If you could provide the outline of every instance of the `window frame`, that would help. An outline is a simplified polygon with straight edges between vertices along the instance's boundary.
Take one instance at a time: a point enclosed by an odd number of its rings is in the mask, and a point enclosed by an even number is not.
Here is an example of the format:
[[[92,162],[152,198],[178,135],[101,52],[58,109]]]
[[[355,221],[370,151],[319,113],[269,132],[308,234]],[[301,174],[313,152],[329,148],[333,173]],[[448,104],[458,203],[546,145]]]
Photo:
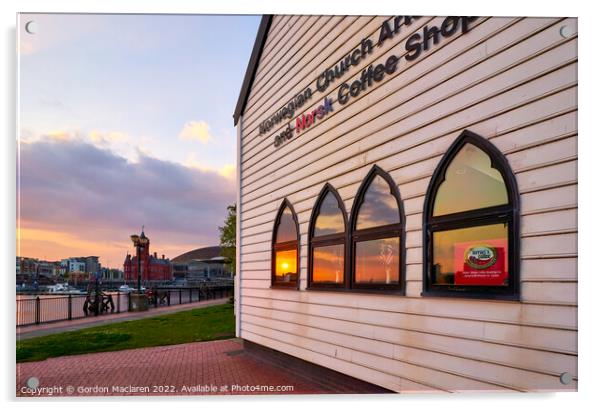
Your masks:
[[[272,236],[271,259],[271,284],[270,288],[279,289],[291,289],[298,290],[300,282],[300,238],[299,225],[296,213],[291,203],[285,198],[282,202],[276,215],[274,222]],[[285,251],[287,250],[296,250],[297,254],[297,277],[296,282],[275,282],[276,264],[276,251]],[[287,207],[290,209],[296,229],[297,236],[296,240],[277,243],[276,241],[282,215]]]
[[[516,180],[506,157],[488,140],[468,130],[464,130],[452,144],[436,167],[426,192],[423,213],[423,287],[422,296],[471,298],[479,299],[520,300],[520,197]],[[508,223],[508,286],[448,285],[433,285],[431,279],[434,252],[433,245],[433,234],[437,232],[495,224]],[[434,202],[440,186],[445,180],[445,175],[449,166],[459,152],[467,144],[471,144],[480,149],[488,156],[491,162],[491,167],[499,171],[505,183],[508,199],[508,204],[487,207],[437,216],[433,216]]]
[[[348,223],[347,214],[344,203],[337,191],[330,183],[326,183],[322,189],[315,203],[311,214],[308,232],[308,290],[323,289],[327,289],[331,290],[338,289],[346,289],[348,285]],[[343,244],[343,256],[344,260],[343,269],[343,282],[339,284],[335,283],[313,282],[313,264],[314,260],[313,255],[315,248],[332,245],[340,245]],[[344,232],[325,235],[317,237],[314,236],[315,226],[322,205],[324,200],[329,193],[333,194],[336,200],[344,222]]]
[[[405,240],[405,213],[398,187],[390,175],[377,165],[373,165],[361,184],[354,200],[350,216],[350,220],[348,238],[348,290],[375,293],[388,293],[400,295],[405,295],[405,267],[406,263]],[[389,238],[399,238],[399,283],[395,284],[361,284],[355,283],[355,270],[356,243],[371,240]],[[376,176],[382,177],[387,183],[389,187],[390,194],[395,197],[397,204],[399,216],[399,223],[385,225],[357,230],[356,227],[358,215],[365,198],[365,194]]]

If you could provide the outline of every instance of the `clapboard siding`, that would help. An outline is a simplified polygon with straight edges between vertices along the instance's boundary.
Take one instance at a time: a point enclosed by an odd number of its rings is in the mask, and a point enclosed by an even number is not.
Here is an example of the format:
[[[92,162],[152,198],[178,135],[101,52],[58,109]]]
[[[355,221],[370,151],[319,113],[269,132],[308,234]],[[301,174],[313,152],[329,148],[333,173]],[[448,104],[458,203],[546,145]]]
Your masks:
[[[397,106],[401,101],[409,102],[414,95],[420,97],[425,90],[441,95],[455,85],[458,90],[462,84],[462,78],[469,84],[474,82],[474,75],[478,79],[490,73],[497,73],[505,67],[512,65],[513,60],[505,57],[515,52],[530,58],[529,50],[515,50],[521,43],[497,54],[490,49],[492,45],[484,42],[475,47],[468,47],[465,56],[461,54],[457,57],[449,59],[453,51],[453,42],[442,51],[438,50],[435,54],[426,57],[428,62],[432,59],[426,70],[422,65],[412,65],[403,68],[389,80],[385,79],[386,84],[374,90],[367,90],[366,94],[351,102],[333,115],[323,120],[322,127],[339,125],[343,117],[355,119],[354,115],[359,112],[366,117],[377,112],[379,116],[386,109]],[[326,141],[331,134],[323,135],[320,141],[313,140],[311,128],[307,133],[290,141],[282,150],[293,150],[307,139],[311,149]],[[549,36],[548,42],[553,41],[558,42],[567,40],[558,40],[557,35],[551,34],[556,25],[529,39],[529,45],[539,51],[538,36]],[[250,161],[260,162],[266,155],[266,149],[271,143],[271,138],[265,138],[263,144],[261,152],[254,153]],[[380,100],[379,108],[371,106],[370,100]],[[251,164],[244,164],[252,166],[245,167],[246,172],[251,173],[255,171]],[[445,84],[444,88],[432,87],[438,83]],[[488,26],[488,21],[475,29]],[[336,135],[340,135],[342,130],[338,127]],[[407,109],[413,108],[416,104],[410,104]],[[431,103],[438,99],[426,99]],[[344,111],[346,116],[337,116]],[[482,72],[477,69],[484,65]],[[395,93],[396,87],[401,89]],[[245,179],[243,186],[248,183]],[[473,57],[467,60],[466,56]],[[508,33],[502,32],[500,36]],[[449,53],[444,53],[447,48]],[[349,129],[348,124],[344,129]],[[304,151],[309,150],[305,146]],[[404,100],[400,98],[407,96]]]
[[[246,213],[266,203],[272,202],[277,198],[282,198],[284,193],[288,196],[297,194],[311,186],[319,192],[320,186],[328,180],[328,176],[337,180],[337,186],[343,185],[357,174],[362,172],[361,168],[366,168],[369,163],[366,153],[351,158],[347,163],[341,159],[334,165],[325,168],[301,181],[296,181],[289,185],[283,186],[281,182],[272,175],[268,179],[275,181],[276,185],[272,191],[267,187],[259,189],[266,193],[260,197],[257,191],[245,195],[248,199],[247,205],[243,207],[242,212]],[[552,94],[546,103],[550,104],[558,103],[563,105],[576,104],[576,89],[569,85],[565,90]],[[508,101],[524,96],[526,92],[535,92],[546,83],[546,79],[542,79],[526,89],[520,88],[511,91],[511,95],[507,96]],[[459,112],[455,121],[461,121],[471,114],[482,115],[486,109],[494,110],[498,107],[493,103],[497,101],[487,101],[489,106],[477,106],[470,112]],[[384,157],[373,156],[371,160],[376,161],[380,164],[395,163],[395,154],[382,148]],[[396,144],[389,141],[388,145],[393,145],[398,147],[412,144],[423,133],[415,132]],[[451,129],[446,131],[444,135],[450,133],[456,135],[469,124],[453,124]],[[570,75],[570,70],[566,70],[551,79],[557,80],[564,75]],[[436,123],[449,120],[450,117],[431,124],[425,128],[435,128]],[[370,137],[370,143],[379,138],[379,135],[375,134]],[[289,180],[293,179],[290,175],[282,179]],[[387,165],[381,165],[384,169],[388,170]],[[434,139],[429,131],[430,139]],[[344,149],[333,155],[340,154]],[[391,138],[395,136],[392,132]]]
[[[372,112],[376,111],[380,112],[401,102],[399,96],[381,102],[378,109],[371,107],[370,100],[382,100],[395,92],[398,87],[406,94],[420,95],[424,90],[433,89],[433,92],[439,92],[435,86],[439,83],[453,83],[456,78],[466,78],[466,71],[472,67],[471,73],[477,72],[478,65],[484,65],[496,72],[503,68],[511,65],[514,60],[502,57],[515,52],[530,58],[527,50],[521,50],[519,46],[535,48],[540,52],[540,37],[548,37],[547,42],[559,42],[567,40],[558,40],[558,36],[553,34],[556,24],[521,43],[521,33],[512,32],[512,39],[518,44],[514,47],[508,47],[505,41],[495,43],[485,42],[479,37],[474,37],[471,43],[465,44],[458,42],[446,43],[442,49],[433,50],[433,54],[426,56],[423,64],[411,64],[400,68],[399,72],[390,77],[383,80],[384,85],[367,92],[348,104],[332,116],[323,120],[322,125],[333,124],[342,117],[336,115],[346,111],[345,117],[350,118],[356,113],[370,107]],[[503,40],[509,36],[509,29],[499,32],[505,25],[495,20],[488,20],[473,30],[486,30],[498,35],[491,38],[491,42],[499,37]],[[312,147],[326,139],[324,135],[319,142],[312,141],[311,130],[301,136],[289,142],[282,150],[292,150],[295,144],[302,145],[302,140],[311,140]],[[265,148],[271,144],[271,138],[263,138],[262,152],[251,152],[252,156],[249,161],[258,162],[266,156]],[[519,26],[528,35],[535,30],[541,30],[541,23],[525,25],[520,22],[513,27]],[[477,79],[482,78],[488,71],[477,73]],[[255,168],[247,167],[247,172],[253,172]],[[499,49],[497,54],[495,47]]]
[[[391,359],[384,358],[380,356],[363,354],[363,352],[329,344],[303,337],[265,328],[261,328],[245,323],[242,328],[252,334],[261,335],[288,344],[295,343],[307,350],[338,358],[347,362],[355,363],[367,368],[371,368],[378,371],[407,378],[411,378],[419,382],[430,383],[440,389],[444,389],[448,391],[477,390],[490,391],[500,387],[473,379],[423,366],[417,366],[410,363],[404,363]],[[436,383],[440,383],[438,387]]]
[[[407,377],[402,377],[386,371],[376,370],[371,367],[347,361],[343,361],[318,352],[309,348],[300,348],[295,345],[281,342],[275,339],[247,331],[246,339],[266,346],[270,346],[285,353],[293,355],[300,358],[332,369],[369,382],[374,383],[395,391],[402,391],[405,393],[419,393],[437,391],[449,391],[435,386],[430,382],[418,383],[411,376]],[[429,370],[417,368],[419,372],[428,374]]]
[[[357,45],[365,35],[365,30],[373,31],[377,30],[385,19],[380,17],[362,17],[350,16],[345,18],[337,17],[328,25],[316,26],[316,30],[309,33],[313,36],[307,43],[307,49],[293,58],[300,59],[297,66],[287,72],[279,82],[274,79],[266,85],[273,91],[264,95],[262,100],[257,104],[244,126],[242,131],[251,132],[255,137],[259,122],[268,114],[272,114],[279,108],[287,103],[301,91],[312,84],[319,73],[318,69],[323,71],[325,67],[332,66],[348,53],[351,44]],[[323,54],[322,50],[328,52]],[[249,144],[245,144],[247,149]]]
[[[350,173],[329,179],[325,175],[324,180],[299,192],[291,192],[286,196],[293,202],[298,213],[309,210],[313,207],[317,195],[324,182],[330,182],[339,192],[347,206],[348,212],[357,189],[369,166],[365,166]],[[415,175],[410,172],[412,168],[419,165],[406,165],[400,162],[395,163],[395,155],[384,161],[379,161],[379,165],[386,168],[392,175],[406,176],[409,182],[405,184],[401,181],[397,181],[399,186],[406,190],[402,194],[402,198],[407,205],[408,195],[414,192],[413,187],[423,196],[424,175]],[[242,220],[246,227],[245,231],[255,226],[260,222],[273,221],[275,211],[272,206],[268,204],[248,211],[243,212]],[[576,195],[556,195],[552,194],[546,194],[546,200],[538,203],[541,208],[551,201],[574,200],[576,206]],[[555,126],[558,127],[557,135],[552,134],[554,138],[562,137],[569,121],[576,117],[569,115],[563,115],[564,122],[555,122]],[[430,160],[431,174],[439,160],[443,152],[432,151],[435,147],[431,144],[426,146],[426,151],[439,156]],[[543,138],[550,138],[550,133],[537,127],[532,130],[532,135],[537,135]],[[442,137],[450,143],[457,134]],[[504,136],[492,138],[492,142],[504,141]],[[523,202],[527,201],[535,195],[523,195]],[[412,156],[414,150],[422,148],[419,146],[408,151],[408,155]],[[513,138],[510,134],[508,144],[521,144],[512,142]],[[533,205],[525,204],[524,209],[531,209]],[[487,130],[489,126],[485,127],[470,127],[473,128]],[[561,93],[559,97],[568,97],[568,94]],[[423,204],[419,203],[417,207],[420,212]],[[422,181],[414,181],[418,178],[422,178]],[[570,96],[576,96],[572,92]],[[556,193],[559,190],[551,190]],[[407,215],[410,209],[406,209]],[[562,101],[567,102],[568,98]],[[519,137],[524,133],[520,132]],[[428,147],[432,147],[430,152]]]
[[[389,142],[377,147],[375,147],[383,137],[379,133],[378,138],[375,133],[369,141],[362,141],[345,147],[325,158],[315,162],[316,171],[336,175],[344,174],[354,168],[364,165],[368,162],[376,162],[387,156],[391,155],[391,146],[399,147],[400,144]],[[449,105],[444,104],[421,111],[407,118],[395,127],[388,127],[389,133],[383,133],[389,135],[404,130],[408,130],[425,127],[433,129],[436,125],[457,128],[472,114],[477,116],[477,110],[472,109],[457,109],[457,105],[449,101]],[[519,86],[485,100],[485,104],[491,109],[498,109],[508,104],[515,104],[516,99],[522,96],[537,94],[546,83],[555,87],[565,87],[571,85],[574,77],[575,64],[571,64],[543,76],[533,78],[534,74],[525,83],[521,81]],[[270,175],[271,184],[263,180],[263,185],[254,189],[243,187],[243,195],[248,198],[250,208],[265,201],[272,196],[276,196],[283,190],[288,190],[292,188],[300,189],[307,184],[299,179],[304,171],[304,165],[297,168],[295,162],[290,160],[288,172],[286,167],[281,166],[285,171],[281,176],[277,171]],[[487,91],[478,86],[465,96],[465,91],[459,95],[473,101]],[[376,148],[365,153],[361,151],[357,156],[358,149],[364,144]],[[320,181],[323,176],[322,173],[313,175],[313,180],[309,177],[307,182]],[[360,126],[349,133],[353,135],[366,128],[367,133],[370,127]],[[524,74],[529,72],[519,70],[516,75]],[[403,105],[394,111],[399,111],[408,105]],[[305,155],[305,161],[313,156]],[[439,118],[434,123],[431,118]],[[430,114],[431,122],[427,119]],[[336,161],[336,165],[329,165]],[[352,152],[355,156],[349,157]],[[290,171],[296,168],[296,172]],[[341,160],[347,158],[346,162]]]
[[[298,74],[293,81],[293,85],[299,79],[297,87],[301,89],[314,83],[318,74],[338,62],[355,47],[357,47],[362,38],[366,36],[366,32],[355,37],[357,41],[347,44],[338,55],[329,55],[325,60],[313,62],[311,66],[306,66],[303,71]],[[283,90],[278,90],[264,106],[256,108],[267,110],[271,113],[276,107],[281,106],[287,102],[287,98],[292,97],[298,90],[286,88],[292,93],[284,98],[280,97]],[[386,43],[383,47],[375,48],[372,55],[378,57],[385,51],[390,50],[412,34],[412,31],[406,31],[398,36],[394,41]],[[364,68],[369,65],[369,61],[351,68],[348,73],[328,88],[324,95],[330,94],[335,87],[344,79],[349,79],[354,77]],[[252,133],[252,137],[257,136],[256,129],[260,120],[260,113],[252,112],[248,118],[245,131]],[[419,28],[425,24],[435,21],[440,22],[440,18],[424,17],[417,20],[412,27]],[[374,44],[376,43],[378,32],[378,27],[384,18],[379,21],[374,21],[368,28],[375,31],[371,37]],[[257,148],[252,142],[242,140],[248,146],[243,146],[243,154],[247,154],[246,149],[253,148]],[[475,26],[479,25],[478,21]]]
[[[576,130],[576,112],[572,111],[557,117],[553,117],[538,123],[527,125],[515,131],[507,133],[502,132],[492,136],[487,135],[496,124],[490,124],[494,121],[483,124],[476,124],[471,127],[490,139],[503,152],[511,152],[517,149],[539,144],[543,141],[561,138],[567,134],[572,135]],[[272,204],[244,212],[242,220],[245,225],[245,231],[250,233],[249,229],[267,221],[272,222],[275,214]],[[317,195],[322,186],[318,185],[306,188],[302,193],[291,193],[287,196],[295,202],[295,210],[299,213],[312,209]],[[328,180],[338,191],[345,202],[352,201],[355,195],[355,186],[351,186],[343,181],[343,177],[335,177]],[[433,141],[426,146],[427,152],[436,156],[431,162],[431,173],[439,161],[444,151],[458,134],[451,134],[440,138],[447,143],[441,146],[438,153],[433,145],[438,141]],[[551,190],[549,194],[540,194],[546,197],[532,203],[540,207],[553,201],[575,199],[574,205],[576,205],[576,192],[554,195],[559,190]],[[511,124],[515,121],[520,121],[525,113],[532,112],[540,112],[532,105],[528,105],[523,109],[511,112],[503,121]],[[406,213],[421,212],[423,200],[421,197],[414,199],[415,206],[411,206],[412,202],[406,197],[402,197]],[[402,172],[413,165],[395,163],[393,158],[389,169],[390,173]],[[533,210],[524,202],[534,195],[523,195],[523,210]],[[362,180],[365,170],[357,171],[357,179],[353,182],[358,183]],[[550,108],[552,104],[546,106],[547,102],[553,103],[559,100],[550,101],[545,99],[538,104]],[[411,174],[406,178],[411,181],[417,177]],[[349,179],[349,175],[345,175],[345,181]],[[560,98],[565,97],[567,94],[561,94]],[[570,96],[577,96],[572,92]],[[346,211],[350,210],[350,203]],[[576,101],[563,101],[572,103]]]
[[[276,105],[270,107],[270,110],[275,111],[304,89],[304,84],[295,84],[291,83],[292,78],[302,70],[307,70],[310,64],[317,65],[324,64],[319,60],[326,55],[319,52],[323,49],[331,50],[339,44],[342,46],[346,45],[345,37],[341,34],[346,34],[352,30],[356,32],[361,31],[362,26],[375,19],[371,17],[361,17],[353,16],[345,17],[335,16],[330,18],[313,18],[309,21],[317,30],[306,30],[304,36],[299,43],[299,47],[286,48],[287,54],[283,56],[282,71],[275,66],[273,68],[273,76],[268,77],[264,83],[259,82],[253,87],[258,89],[257,98],[248,100],[249,110],[253,110],[257,106],[264,105],[269,98],[274,103],[274,89],[278,93],[288,89],[288,93],[280,106]],[[373,26],[380,25],[381,21],[372,22]],[[246,125],[244,129],[250,129]]]
[[[337,87],[344,81],[354,80],[368,65],[382,63],[390,54],[403,55],[405,39],[425,25],[441,24],[443,17],[420,17],[364,60],[321,93],[314,88],[317,75],[334,65],[368,36],[376,44],[381,23],[388,17],[336,16],[274,16],[240,124],[239,273],[237,279],[240,337],[399,392],[508,391],[577,390],[577,36],[561,37],[560,28],[567,25],[576,33],[576,19],[544,18],[479,18],[468,33],[447,37],[411,64],[401,58],[396,71],[341,107],[336,101]],[[521,254],[521,301],[499,301],[421,296],[423,268],[423,208],[426,191],[435,169],[448,148],[465,128],[486,138],[504,153],[517,180],[520,196]],[[387,171],[398,186],[405,210],[405,296],[306,290],[309,219],[318,194],[327,181],[336,188],[344,202],[348,218],[360,184],[374,163]],[[271,289],[271,240],[278,206],[286,197],[296,210],[300,232],[300,290]],[[333,113],[276,149],[272,141],[287,123],[283,122],[261,136],[257,125],[310,85],[315,96],[294,115],[314,109],[327,95],[335,100]],[[576,377],[567,387],[559,383],[559,376],[566,371]]]
[[[534,241],[548,243],[535,248],[529,245],[522,251],[529,257],[536,255],[549,255],[559,251],[558,242],[567,241],[564,253],[572,254],[576,252],[576,238],[575,234],[577,230],[576,209],[527,215],[521,219],[522,225],[521,230],[522,238],[530,243]],[[254,251],[248,251],[251,245],[244,245],[242,250],[247,267],[251,268],[250,263],[254,261],[270,261],[270,253],[272,232],[271,231],[261,234],[263,238],[258,244],[264,247],[258,246],[253,247]],[[406,227],[406,248],[422,247],[422,227],[420,226],[410,228]],[[553,236],[557,238],[543,241],[538,238]],[[302,235],[307,234],[308,229],[301,229]],[[413,220],[418,219],[412,215]]]
[[[402,298],[392,295],[375,295],[358,298],[356,294],[340,293],[333,297],[333,292],[289,292],[274,289],[253,290],[248,293],[249,298],[265,300],[271,307],[275,307],[283,301],[296,303],[359,309],[380,312],[391,312],[441,317],[449,317],[470,320],[512,324],[516,325],[523,324],[533,326],[557,328],[567,330],[576,330],[577,326],[576,307],[555,306],[551,305],[545,306],[538,304],[482,301],[471,301],[471,309],[466,309],[466,301],[459,299],[429,298],[427,303],[423,303],[423,298]],[[342,319],[354,321],[354,312],[350,313]],[[307,308],[299,305],[295,307],[301,312],[306,312]],[[384,319],[379,313],[378,319]]]
[[[522,301],[525,302],[574,306],[577,302],[577,283],[574,281],[552,281],[548,279],[547,281],[523,281],[522,286]],[[243,269],[247,269],[252,272],[260,272],[259,277],[245,277],[242,281],[242,287],[246,289],[269,289],[271,284],[269,273],[269,262],[261,263],[262,268],[256,269],[243,264]],[[419,297],[422,290],[422,282],[418,279],[410,279],[406,278],[406,296],[410,296]]]
[[[493,384],[502,383],[507,386],[514,386],[517,380],[526,379],[530,381],[524,387],[532,390],[552,388],[556,383],[561,372],[566,370],[566,367],[555,373],[551,373],[546,370],[542,371],[532,369],[524,370],[525,364],[521,359],[529,354],[523,351],[521,355],[506,349],[507,356],[499,357],[506,360],[515,358],[516,362],[510,365],[493,362],[489,358],[485,359],[471,357],[470,351],[460,350],[453,352],[446,350],[441,351],[431,348],[407,346],[405,340],[398,340],[394,343],[386,342],[379,340],[375,337],[357,337],[347,333],[334,332],[328,329],[324,329],[311,326],[300,325],[287,320],[274,320],[247,314],[245,323],[251,324],[250,329],[262,327],[264,331],[256,333],[265,333],[265,329],[296,335],[300,334],[309,339],[316,341],[325,341],[332,345],[339,346],[364,353],[380,357],[418,364],[415,358],[419,358],[419,364],[434,369],[439,367],[444,358],[447,363],[453,361],[452,371],[465,376],[476,377],[480,380],[490,380]],[[576,371],[574,364],[567,361],[566,365]],[[552,355],[548,354],[543,359],[554,360]],[[497,376],[498,380],[491,380],[491,375]],[[453,344],[447,347],[454,349],[458,347]]]
[[[245,305],[245,316],[251,322],[260,324],[265,323],[272,327],[287,323],[291,326],[297,326],[310,329],[314,329],[336,333],[335,337],[353,337],[349,343],[362,345],[365,339],[378,341],[373,346],[379,346],[382,342],[394,345],[400,345],[442,353],[443,352],[471,359],[514,367],[524,367],[532,371],[556,376],[567,370],[576,374],[576,367],[577,363],[574,356],[569,354],[559,355],[551,352],[483,341],[479,339],[462,338],[397,328],[378,326],[368,323],[359,323],[318,316],[312,316],[303,313],[261,308],[250,305]],[[375,350],[374,354],[383,354]],[[342,341],[343,345],[348,342]]]

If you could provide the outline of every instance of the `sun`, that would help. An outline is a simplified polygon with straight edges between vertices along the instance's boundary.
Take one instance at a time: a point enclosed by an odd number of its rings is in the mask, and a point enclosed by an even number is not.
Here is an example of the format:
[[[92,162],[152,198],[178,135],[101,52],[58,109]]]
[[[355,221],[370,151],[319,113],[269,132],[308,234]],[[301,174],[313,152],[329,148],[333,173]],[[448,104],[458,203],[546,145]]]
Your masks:
[[[281,265],[282,270],[283,269],[287,269],[289,268],[289,264],[287,262],[283,262]]]

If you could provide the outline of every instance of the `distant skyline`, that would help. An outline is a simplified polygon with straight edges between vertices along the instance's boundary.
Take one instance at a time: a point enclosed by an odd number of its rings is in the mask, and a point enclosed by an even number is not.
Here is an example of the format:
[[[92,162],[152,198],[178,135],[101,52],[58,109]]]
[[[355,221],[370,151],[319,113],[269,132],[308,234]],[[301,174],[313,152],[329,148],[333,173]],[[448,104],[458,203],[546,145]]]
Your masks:
[[[127,251],[134,252],[128,235],[140,232],[142,224],[151,241],[151,250],[171,258],[198,247],[218,244],[218,227],[227,215],[226,206],[235,201],[236,130],[233,125],[232,116],[261,16],[41,14],[21,14],[19,20],[19,97],[20,135],[18,165],[20,216],[17,255],[53,260],[74,256],[98,255],[103,266],[121,267]],[[29,21],[34,29],[35,35],[24,31]]]

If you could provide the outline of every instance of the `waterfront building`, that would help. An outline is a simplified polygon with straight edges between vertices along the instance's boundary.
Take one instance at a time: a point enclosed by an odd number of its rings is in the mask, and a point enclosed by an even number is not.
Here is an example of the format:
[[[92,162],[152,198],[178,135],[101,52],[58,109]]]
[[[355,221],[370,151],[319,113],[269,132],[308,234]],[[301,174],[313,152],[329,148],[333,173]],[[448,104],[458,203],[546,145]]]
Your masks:
[[[28,276],[31,275],[35,275],[38,260],[33,258],[24,257],[16,256],[16,268],[17,274]]]
[[[237,262],[235,282],[236,333],[249,349],[257,348],[318,369],[335,371],[396,392],[515,391],[576,391],[577,385],[577,19],[571,18],[364,16],[284,16],[263,17],[233,116],[237,131]]]
[[[88,256],[83,258],[85,263],[85,272],[92,274],[96,274],[100,272],[101,268],[101,266],[99,262],[99,257],[97,256]]]
[[[196,249],[180,255],[171,261],[174,273],[174,277],[181,278],[185,278],[190,284],[202,280],[215,280],[232,279],[233,275],[229,264],[221,254],[221,246],[210,246]]]
[[[80,273],[85,273],[87,272],[85,259],[81,258],[69,258],[68,261],[68,272],[73,274]]]
[[[123,280],[124,276],[123,271],[119,270],[120,269],[102,267],[101,270],[101,277],[105,280],[112,281],[119,280]]]
[[[16,274],[22,277],[44,276],[50,278],[54,278],[62,275],[64,272],[60,262],[40,260],[35,258],[22,257],[16,256]]]
[[[170,261],[163,254],[160,259],[157,257],[157,253],[150,254],[150,238],[146,243],[142,245],[140,255],[141,253],[141,265],[142,281],[169,281],[173,278]],[[132,256],[128,253],[126,256],[124,263],[124,279],[127,281],[137,281],[138,277],[138,261],[137,256]],[[148,239],[143,230],[140,236]]]

